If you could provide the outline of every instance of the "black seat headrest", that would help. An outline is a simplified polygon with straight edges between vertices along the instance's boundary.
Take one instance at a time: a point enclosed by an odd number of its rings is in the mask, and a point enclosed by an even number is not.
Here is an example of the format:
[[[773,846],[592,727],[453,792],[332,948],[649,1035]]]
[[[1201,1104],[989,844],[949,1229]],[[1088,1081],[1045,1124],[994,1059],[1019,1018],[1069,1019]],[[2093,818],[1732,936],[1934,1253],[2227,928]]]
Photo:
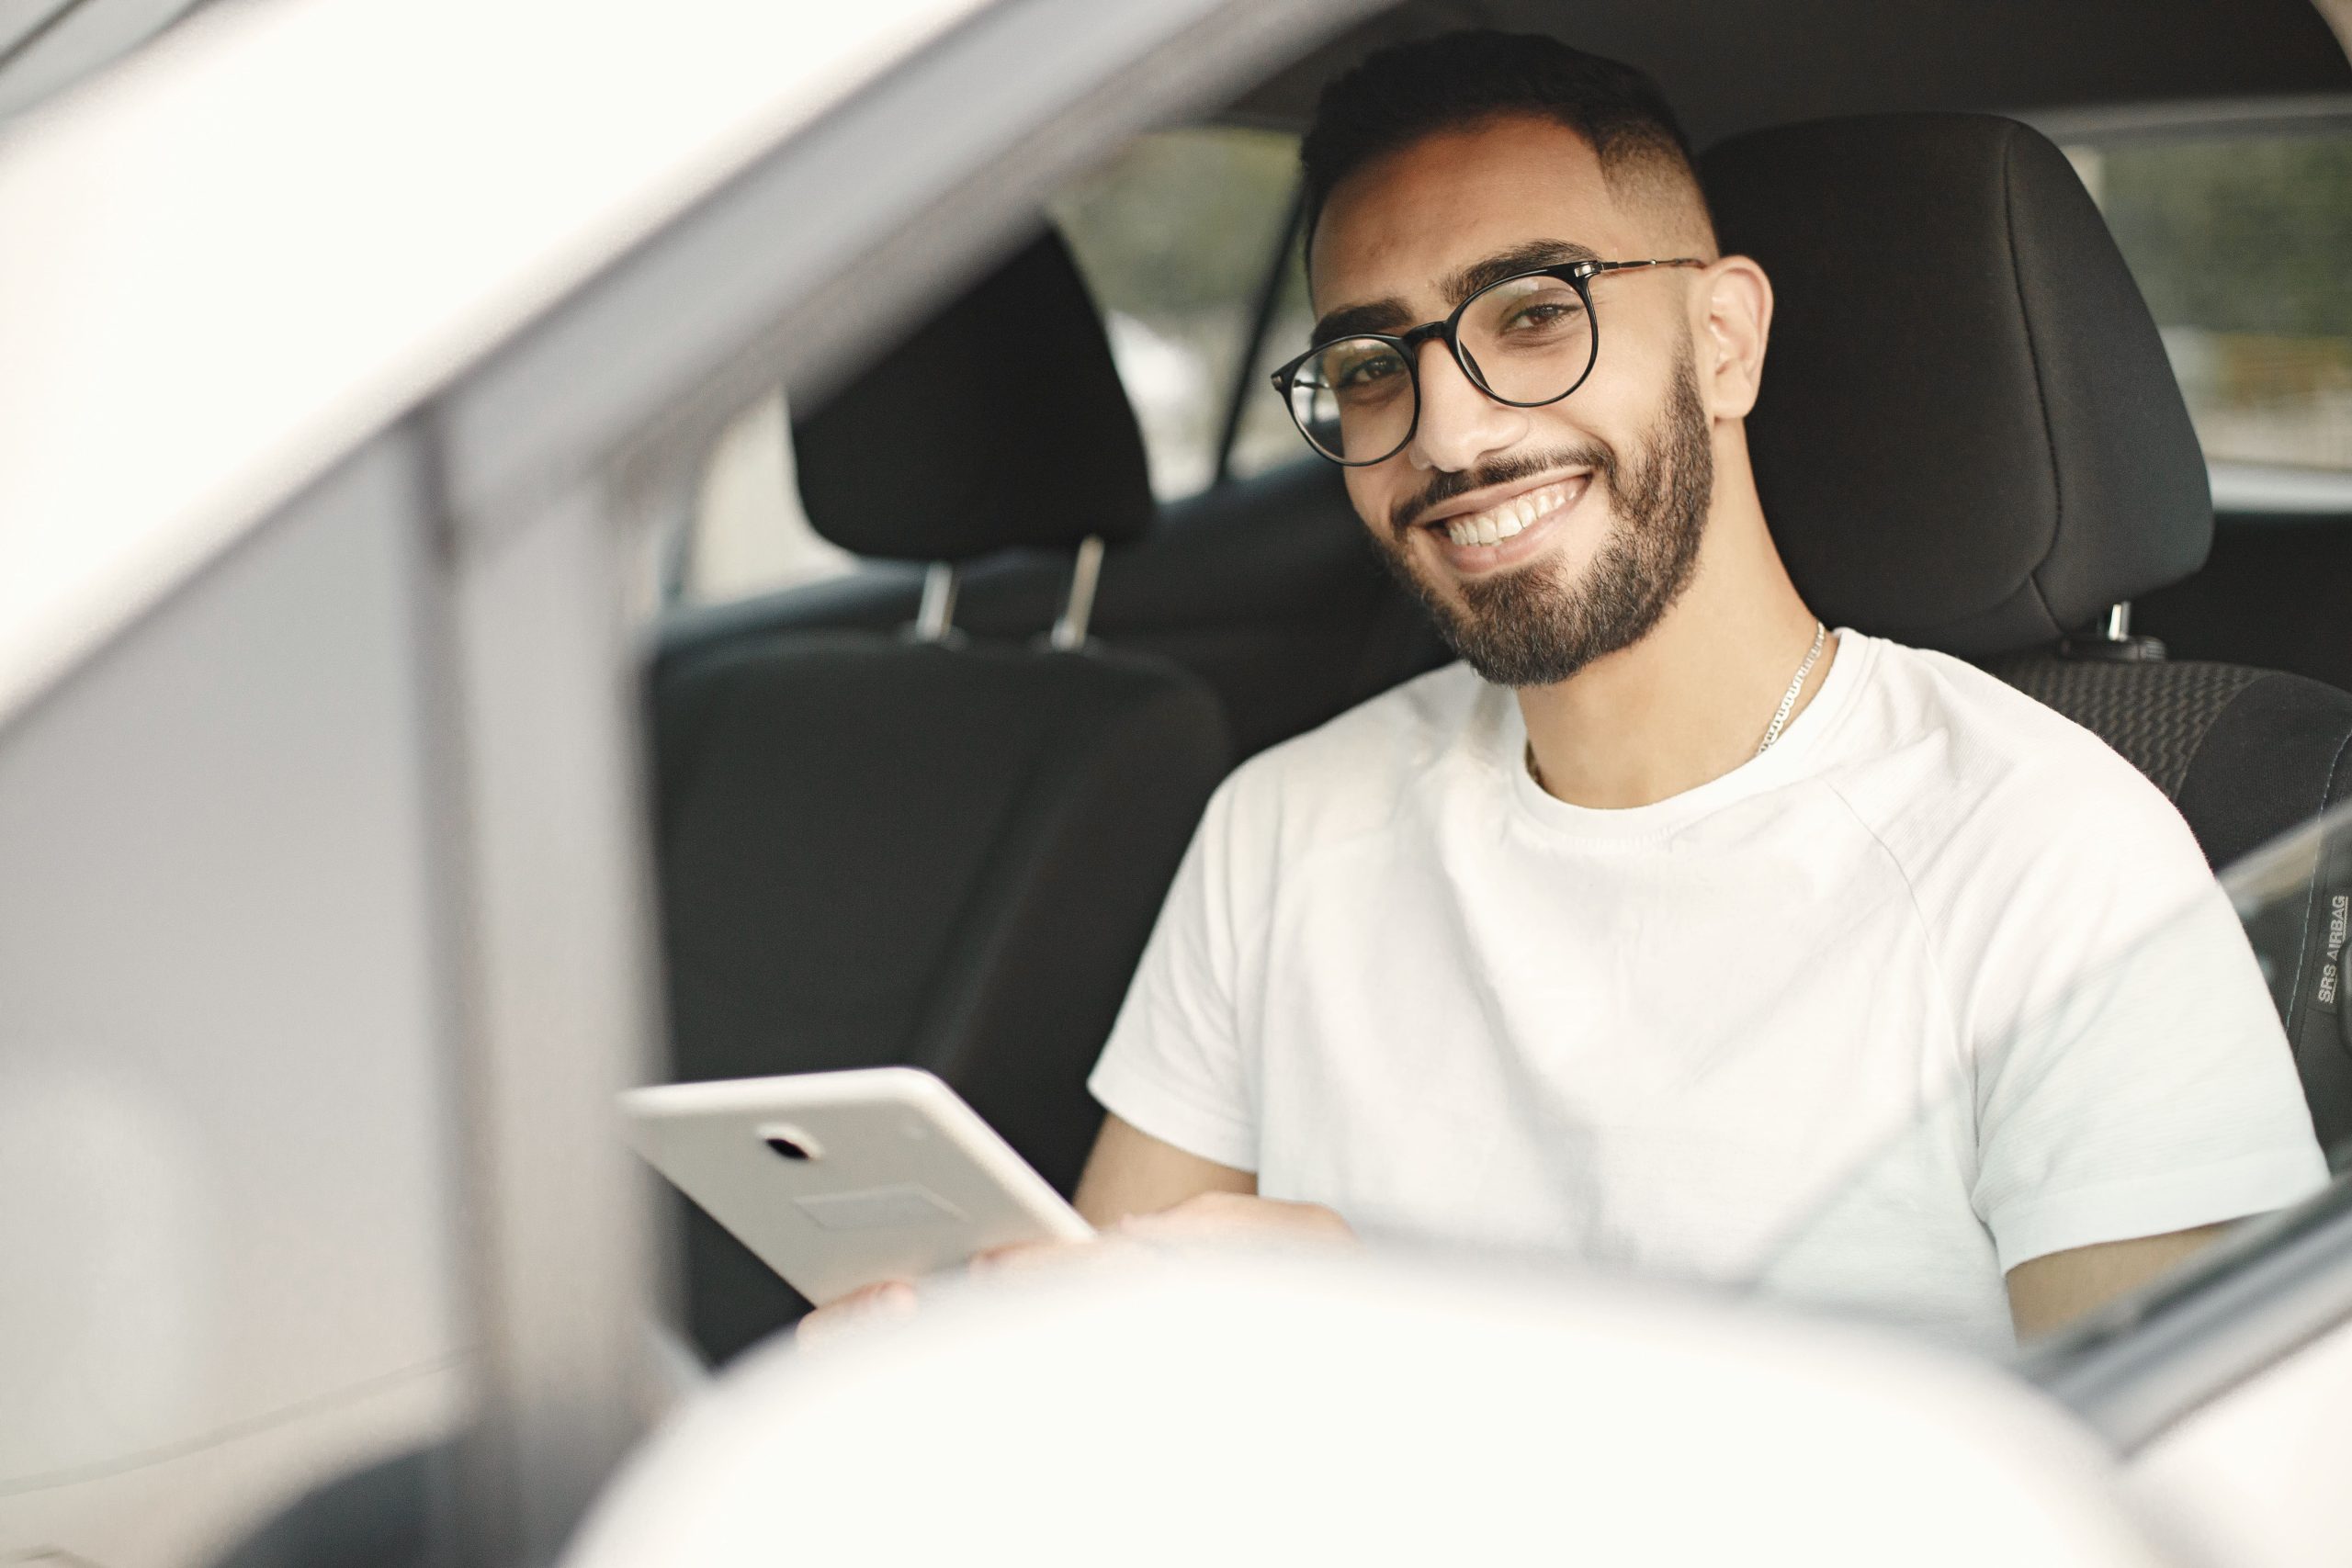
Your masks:
[[[1902,114],[1824,120],[1744,135],[1714,148],[1700,164],[1724,248],[1754,256],[1771,276],[1778,302],[1760,398],[1747,425],[1758,483],[1774,536],[1801,590],[1827,620],[1980,658],[2045,642],[2085,626],[2112,604],[2187,577],[2204,562],[2213,525],[2202,453],[2151,315],[2090,197],[2058,148],[2025,125],[1986,115]]]
[[[794,427],[795,451],[805,513],[820,535],[855,554],[899,559],[959,561],[1011,547],[1073,547],[1091,535],[1114,545],[1143,534],[1154,511],[1141,433],[1114,365],[1104,328],[1065,243],[1051,230],[1019,251]]]

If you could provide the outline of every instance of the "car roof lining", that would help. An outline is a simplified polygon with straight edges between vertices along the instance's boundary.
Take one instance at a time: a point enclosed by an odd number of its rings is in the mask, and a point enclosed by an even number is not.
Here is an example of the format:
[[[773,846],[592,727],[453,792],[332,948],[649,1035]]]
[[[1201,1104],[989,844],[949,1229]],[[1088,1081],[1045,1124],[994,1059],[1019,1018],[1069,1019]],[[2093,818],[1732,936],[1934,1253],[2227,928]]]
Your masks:
[[[1802,119],[1889,110],[1996,111],[2032,118],[2034,110],[2352,93],[2352,59],[2311,0],[2044,0],[2029,6],[1988,6],[1980,0],[1910,0],[1898,6],[1838,0],[1736,0],[1709,6],[1704,28],[1693,28],[1687,9],[1633,0],[1408,0],[1373,17],[1238,97],[1223,118],[1278,129],[1303,129],[1323,81],[1373,47],[1465,26],[1548,33],[1596,52],[1629,61],[1653,73],[1700,148],[1740,131]]]

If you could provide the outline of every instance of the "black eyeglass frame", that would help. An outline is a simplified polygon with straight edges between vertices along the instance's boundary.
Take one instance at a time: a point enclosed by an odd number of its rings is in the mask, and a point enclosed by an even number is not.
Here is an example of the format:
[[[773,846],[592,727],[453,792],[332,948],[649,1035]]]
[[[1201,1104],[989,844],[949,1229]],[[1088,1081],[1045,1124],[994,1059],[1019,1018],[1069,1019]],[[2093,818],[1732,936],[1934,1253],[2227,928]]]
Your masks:
[[[1502,277],[1473,293],[1442,320],[1426,322],[1400,333],[1347,333],[1314,346],[1272,372],[1270,378],[1289,416],[1312,451],[1325,459],[1343,467],[1366,467],[1386,461],[1408,446],[1416,434],[1422,407],[1418,358],[1419,346],[1434,338],[1444,342],[1453,359],[1480,393],[1507,407],[1528,408],[1549,406],[1573,394],[1589,378],[1599,358],[1600,321],[1589,292],[1590,279],[1604,274],[1673,266],[1704,266],[1711,264],[1701,258],[1683,257],[1615,261],[1588,260],[1532,268]],[[1464,353],[1458,335],[1459,322],[1471,307],[1489,291],[1532,277],[1548,277],[1566,282],[1577,292],[1591,324],[1591,349],[1585,367],[1563,392],[1526,402],[1505,398],[1492,390],[1473,358]],[[1337,342],[1378,341],[1397,350],[1412,382],[1413,415],[1397,445],[1376,457],[1351,459],[1334,456],[1314,439],[1293,401],[1292,390],[1300,368]]]

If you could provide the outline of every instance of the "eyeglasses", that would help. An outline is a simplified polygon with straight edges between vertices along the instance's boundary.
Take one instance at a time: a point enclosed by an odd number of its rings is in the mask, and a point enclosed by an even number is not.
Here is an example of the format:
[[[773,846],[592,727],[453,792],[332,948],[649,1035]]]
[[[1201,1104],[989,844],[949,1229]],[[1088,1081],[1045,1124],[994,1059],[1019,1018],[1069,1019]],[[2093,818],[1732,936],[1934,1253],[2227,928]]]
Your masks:
[[[1590,297],[1590,280],[1606,273],[1671,266],[1704,266],[1697,257],[1629,261],[1582,261],[1531,270],[1499,279],[1469,297],[1443,321],[1424,323],[1398,335],[1358,333],[1321,344],[1273,372],[1272,379],[1301,433],[1318,454],[1342,466],[1367,466],[1387,460],[1412,441],[1420,411],[1418,352],[1431,338],[1442,340],[1471,383],[1498,402],[1521,408],[1544,406],[1568,397],[1588,378],[1598,355],[1598,331]]]

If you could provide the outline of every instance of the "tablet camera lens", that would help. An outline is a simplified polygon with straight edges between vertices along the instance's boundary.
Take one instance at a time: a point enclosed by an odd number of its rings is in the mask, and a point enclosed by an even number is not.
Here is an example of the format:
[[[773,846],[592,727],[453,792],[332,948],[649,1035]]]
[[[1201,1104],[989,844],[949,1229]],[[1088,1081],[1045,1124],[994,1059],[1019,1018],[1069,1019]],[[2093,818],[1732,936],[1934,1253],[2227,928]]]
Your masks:
[[[809,1150],[802,1145],[791,1138],[779,1135],[770,1135],[763,1140],[767,1147],[780,1157],[793,1161],[807,1161],[811,1157]]]

